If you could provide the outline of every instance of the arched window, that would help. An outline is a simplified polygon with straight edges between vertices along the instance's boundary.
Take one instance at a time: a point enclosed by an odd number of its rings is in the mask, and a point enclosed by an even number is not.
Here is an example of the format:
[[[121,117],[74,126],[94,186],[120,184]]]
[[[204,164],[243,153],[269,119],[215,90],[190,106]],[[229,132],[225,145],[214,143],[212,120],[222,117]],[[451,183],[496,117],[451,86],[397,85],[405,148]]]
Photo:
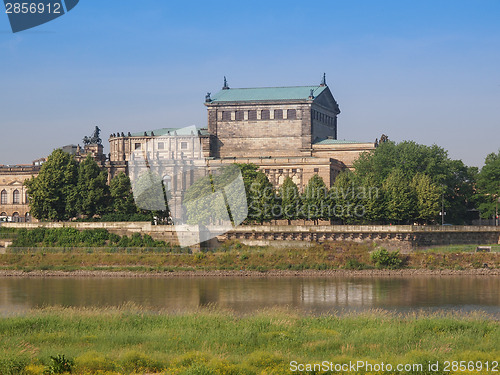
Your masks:
[[[294,109],[288,109],[287,112],[287,119],[289,119],[293,120],[297,118],[296,110]]]
[[[264,120],[269,120],[270,118],[270,114],[269,110],[262,110],[261,113],[261,119]]]
[[[1,194],[0,192],[1,197],[0,200],[1,204],[7,204],[7,197],[8,195],[6,190],[2,190]]]
[[[13,193],[13,204],[19,204],[20,202],[20,194],[19,190],[16,189]]]

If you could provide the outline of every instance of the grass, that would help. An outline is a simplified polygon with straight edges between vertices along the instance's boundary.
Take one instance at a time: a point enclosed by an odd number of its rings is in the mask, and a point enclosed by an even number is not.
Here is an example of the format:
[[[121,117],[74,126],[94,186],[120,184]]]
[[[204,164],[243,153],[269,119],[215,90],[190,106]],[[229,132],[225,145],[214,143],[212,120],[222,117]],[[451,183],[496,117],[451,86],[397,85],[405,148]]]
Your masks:
[[[130,306],[117,309],[94,309],[50,308],[32,311],[28,315],[0,318],[0,374],[18,373],[41,374],[53,365],[52,356],[74,361],[73,373],[81,374],[108,373],[221,374],[288,374],[291,360],[300,363],[318,363],[325,360],[337,363],[362,360],[374,363],[424,363],[440,361],[442,369],[445,360],[494,361],[500,358],[500,324],[479,314],[462,316],[437,314],[404,317],[384,312],[375,312],[338,316],[332,315],[313,317],[277,310],[270,310],[242,317],[229,312],[207,311],[179,315],[149,312]]]
[[[481,245],[468,244],[466,245],[453,245],[433,247],[427,249],[419,250],[419,252],[436,253],[461,253],[466,252],[475,253],[476,248]],[[482,246],[490,246],[492,252],[500,252],[500,244],[488,244]]]
[[[420,252],[405,255],[388,252],[390,256],[398,258],[398,262],[382,263],[371,255],[381,250],[372,245],[349,242],[319,245],[309,248],[296,248],[250,247],[237,242],[228,242],[215,251],[192,253],[190,249],[153,247],[131,248],[108,247],[28,248],[8,248],[6,254],[0,254],[0,269],[9,270],[22,270],[28,272],[36,270],[70,271],[83,270],[128,271],[145,272],[200,271],[233,270],[256,271],[262,272],[271,271],[288,271],[349,269],[354,270],[376,268],[450,269],[455,270],[474,269],[486,267],[496,269],[500,268],[500,258],[497,253],[477,253],[442,251]]]

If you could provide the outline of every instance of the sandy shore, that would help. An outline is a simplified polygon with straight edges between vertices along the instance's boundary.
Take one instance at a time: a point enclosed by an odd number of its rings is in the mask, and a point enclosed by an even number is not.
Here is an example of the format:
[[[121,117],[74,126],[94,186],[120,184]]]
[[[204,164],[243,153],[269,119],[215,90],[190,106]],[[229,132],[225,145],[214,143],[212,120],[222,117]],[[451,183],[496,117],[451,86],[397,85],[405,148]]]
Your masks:
[[[35,277],[56,277],[60,278],[71,277],[112,278],[147,278],[154,277],[163,278],[186,277],[282,277],[404,277],[437,276],[447,277],[454,276],[500,276],[500,269],[485,269],[453,270],[406,269],[396,270],[328,270],[320,271],[316,270],[294,271],[279,271],[281,270],[263,272],[253,271],[187,271],[165,272],[139,272],[117,271],[87,271],[83,270],[67,272],[61,271],[34,271],[28,272],[13,270],[0,270],[0,277],[16,277],[20,278]]]

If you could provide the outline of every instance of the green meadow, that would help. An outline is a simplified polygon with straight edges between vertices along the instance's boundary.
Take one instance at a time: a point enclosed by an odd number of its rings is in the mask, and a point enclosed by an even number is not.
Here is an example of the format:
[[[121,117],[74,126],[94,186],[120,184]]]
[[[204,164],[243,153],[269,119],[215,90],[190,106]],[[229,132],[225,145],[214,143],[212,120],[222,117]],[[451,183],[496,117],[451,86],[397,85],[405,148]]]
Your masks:
[[[313,374],[334,373],[327,371],[291,371],[291,363],[318,364],[324,361],[337,364],[361,361],[371,364],[421,364],[423,371],[380,371],[376,373],[442,374],[487,373],[486,366],[491,370],[500,358],[500,323],[480,314],[465,315],[419,314],[402,316],[380,311],[346,315],[305,316],[291,311],[269,310],[249,315],[241,316],[225,311],[208,310],[178,315],[146,311],[132,305],[114,309],[47,308],[33,311],[25,315],[0,318],[0,374],[52,374],[59,373],[90,374],[228,374]],[[476,369],[481,364],[483,371],[445,371],[446,361],[466,361],[470,367],[473,362]],[[439,363],[439,372],[427,370],[429,363]],[[361,369],[355,373],[375,373]]]

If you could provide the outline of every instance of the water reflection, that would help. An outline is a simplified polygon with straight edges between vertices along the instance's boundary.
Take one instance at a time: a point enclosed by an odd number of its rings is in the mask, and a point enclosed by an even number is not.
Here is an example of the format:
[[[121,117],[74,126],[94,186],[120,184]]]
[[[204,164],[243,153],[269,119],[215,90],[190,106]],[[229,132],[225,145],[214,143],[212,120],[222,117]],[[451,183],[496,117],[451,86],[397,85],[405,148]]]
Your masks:
[[[30,309],[45,306],[60,306],[93,307],[120,306],[126,303],[134,303],[148,309],[166,309],[172,311],[191,311],[208,306],[216,306],[233,310],[239,313],[247,313],[269,307],[287,307],[315,314],[343,311],[356,311],[379,308],[400,312],[419,310],[443,310],[464,311],[481,310],[500,317],[500,277],[463,277],[399,277],[335,278],[239,278],[235,277],[177,278],[0,278],[0,314],[7,314],[26,311]]]

